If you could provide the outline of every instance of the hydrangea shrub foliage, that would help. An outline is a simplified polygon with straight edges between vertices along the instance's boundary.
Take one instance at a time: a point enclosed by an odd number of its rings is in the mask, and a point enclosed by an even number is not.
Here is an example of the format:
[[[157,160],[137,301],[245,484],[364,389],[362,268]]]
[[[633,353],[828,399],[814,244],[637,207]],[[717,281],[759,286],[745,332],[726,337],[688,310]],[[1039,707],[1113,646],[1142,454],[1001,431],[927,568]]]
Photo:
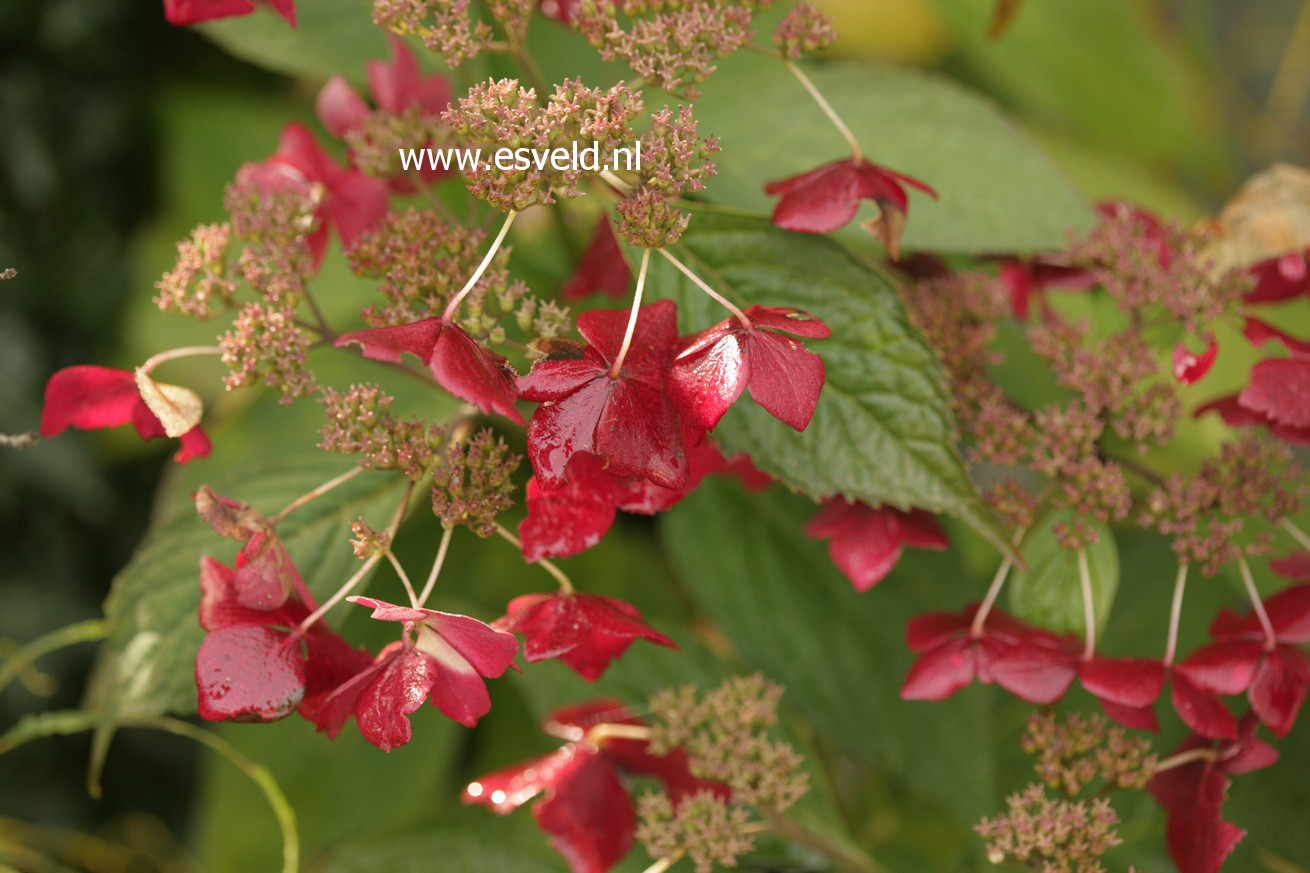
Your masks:
[[[410,786],[397,821],[435,855],[473,845],[427,808],[476,830],[497,814],[522,826],[485,832],[485,858],[466,869],[904,871],[1009,868],[1043,871],[1227,870],[1250,825],[1224,807],[1230,791],[1296,741],[1310,681],[1310,549],[1298,448],[1310,444],[1310,342],[1288,324],[1310,295],[1310,172],[1282,165],[1256,175],[1212,219],[1188,225],[1125,201],[1086,203],[995,109],[948,83],[905,73],[845,68],[821,58],[837,28],[812,4],[764,0],[378,0],[329,4],[376,56],[321,70],[315,122],[293,120],[250,153],[154,287],[161,317],[198,321],[213,343],[162,348],[130,371],[91,362],[49,373],[38,434],[5,441],[26,448],[69,432],[130,426],[141,439],[171,441],[176,462],[156,524],[110,591],[99,630],[56,632],[28,653],[103,634],[97,672],[84,709],[26,720],[0,739],[0,752],[50,733],[93,732],[93,783],[119,729],[157,726],[223,749],[239,735],[283,828],[285,870],[304,864],[291,808],[259,763],[260,732],[314,748],[323,768],[367,742],[368,770],[406,772],[426,734],[444,737],[446,776]],[[295,40],[317,0],[163,0],[168,22],[201,27],[242,54],[262,58]],[[907,151],[896,132],[956,120],[977,140]],[[348,829],[314,847],[326,869],[374,869]],[[499,148],[595,153],[599,163],[497,161]],[[1225,354],[1254,360],[1242,384],[1208,384]],[[992,180],[1008,174],[1040,207],[992,201]],[[518,759],[479,751],[496,734],[521,736]],[[902,827],[901,809],[926,809],[930,830]],[[414,164],[414,150],[450,156],[447,166]],[[187,718],[247,725],[205,733]]]

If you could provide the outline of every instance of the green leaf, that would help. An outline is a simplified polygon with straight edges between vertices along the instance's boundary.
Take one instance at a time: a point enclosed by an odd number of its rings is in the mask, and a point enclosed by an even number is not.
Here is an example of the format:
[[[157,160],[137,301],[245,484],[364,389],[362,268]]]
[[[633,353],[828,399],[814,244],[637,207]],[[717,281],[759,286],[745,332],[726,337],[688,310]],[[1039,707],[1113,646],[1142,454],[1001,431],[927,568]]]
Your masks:
[[[1046,155],[988,101],[943,78],[911,70],[878,69],[848,64],[808,67],[812,80],[853,131],[868,159],[923,180],[938,190],[938,201],[914,191],[903,239],[904,248],[970,253],[1064,247],[1069,229],[1086,229],[1093,220],[1091,207]],[[706,196],[715,202],[760,211],[771,210],[776,199],[764,195],[763,185],[850,155],[844,140],[782,63],[753,55],[730,58],[707,84],[694,110],[704,133],[721,137],[722,146],[717,177],[710,182]],[[867,204],[856,221],[875,215],[875,208]]]
[[[726,452],[749,452],[757,464],[792,487],[818,498],[840,493],[862,501],[952,514],[969,524],[1002,549],[1008,548],[1004,532],[980,497],[956,446],[957,431],[938,358],[908,323],[902,304],[886,276],[858,263],[837,244],[825,237],[788,233],[763,220],[698,212],[677,250],[709,284],[743,304],[793,306],[816,314],[832,328],[833,337],[808,344],[824,358],[828,377],[814,417],[804,433],[797,433],[743,396],[714,432]],[[727,314],[658,256],[653,261],[652,287],[678,300],[684,332],[700,329],[722,319]]]
[[[1023,620],[1061,632],[1081,632],[1085,625],[1083,601],[1077,552],[1060,547],[1054,532],[1056,524],[1072,524],[1077,516],[1069,509],[1050,514],[1027,534],[1021,548],[1028,565],[1027,569],[1016,571],[1008,584],[1009,604],[1014,615]],[[1092,522],[1090,526],[1097,534],[1100,540],[1086,549],[1098,631],[1106,627],[1119,582],[1119,557],[1113,532],[1103,524]]]
[[[512,871],[516,873],[556,873],[567,868],[562,860],[548,850],[545,836],[536,831],[531,816],[525,812],[501,818],[479,809],[466,811],[455,822],[445,821],[438,827],[427,827],[418,832],[365,841],[356,841],[339,848],[320,869],[325,873],[469,873],[487,871]]]
[[[358,81],[363,78],[366,61],[388,57],[385,32],[371,23],[371,3],[366,0],[313,0],[297,4],[297,27],[293,29],[270,9],[260,8],[255,14],[230,18],[198,25],[196,29],[237,57],[267,69],[291,75],[325,79],[338,72]]]
[[[214,533],[189,506],[179,504],[150,531],[135,556],[115,578],[105,607],[110,636],[102,649],[91,692],[91,705],[108,725],[122,718],[172,713],[186,715],[196,712],[194,660],[203,632],[195,618],[200,596],[198,577],[199,559],[206,554],[230,561],[238,546]],[[348,543],[351,521],[362,515],[375,526],[384,524],[399,498],[400,484],[394,475],[374,473],[362,475],[289,515],[278,529],[308,586],[318,595],[330,594],[349,576],[357,562]],[[221,475],[212,484],[218,493],[240,499],[269,514],[349,468],[349,459],[318,454],[306,458],[250,463]]]
[[[820,542],[807,539],[800,530],[812,510],[806,501],[776,489],[748,496],[731,482],[713,477],[662,519],[662,530],[681,581],[709,618],[720,626],[745,661],[787,686],[786,700],[810,720],[817,732],[865,765],[878,765],[898,778],[906,788],[953,814],[959,827],[959,845],[970,844],[965,827],[994,806],[993,729],[985,691],[973,687],[947,701],[929,704],[900,700],[899,687],[913,657],[903,643],[904,622],[917,613],[940,607],[950,595],[941,583],[961,578],[952,554],[916,553],[873,591],[860,595],[835,569]]]

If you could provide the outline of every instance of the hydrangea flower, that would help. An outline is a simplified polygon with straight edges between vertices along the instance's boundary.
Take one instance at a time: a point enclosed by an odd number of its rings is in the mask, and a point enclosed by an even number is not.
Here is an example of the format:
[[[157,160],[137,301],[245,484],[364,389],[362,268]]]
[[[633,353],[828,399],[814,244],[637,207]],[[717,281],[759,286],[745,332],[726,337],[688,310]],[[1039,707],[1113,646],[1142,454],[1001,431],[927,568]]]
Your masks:
[[[666,392],[665,380],[676,340],[676,309],[672,301],[662,300],[640,309],[631,345],[618,373],[610,373],[621,352],[629,312],[625,310],[592,310],[579,315],[576,326],[588,344],[584,347],[557,345],[554,354],[537,362],[517,383],[522,398],[541,403],[528,424],[528,453],[541,489],[559,488],[566,480],[568,463],[578,452],[598,456],[605,470],[616,477],[643,478],[666,488],[681,489],[687,481],[688,467],[681,422]]]
[[[764,187],[767,194],[781,197],[772,214],[772,223],[789,230],[813,233],[825,233],[844,226],[855,216],[861,200],[870,200],[878,206],[880,214],[868,228],[884,243],[894,260],[899,256],[899,237],[910,205],[904,186],[908,185],[936,198],[937,192],[924,182],[863,159],[847,158],[827,164],[794,177],[769,183]]]
[[[929,513],[917,509],[906,512],[890,507],[874,507],[835,496],[825,501],[821,510],[805,525],[805,533],[812,538],[829,540],[829,555],[858,591],[866,591],[881,581],[896,566],[903,546],[940,550],[948,548],[949,542],[944,531]]]
[[[373,610],[372,618],[405,623],[405,639],[389,645],[370,663],[334,687],[306,699],[300,712],[334,739],[353,713],[363,738],[386,752],[409,742],[412,730],[408,717],[429,699],[444,715],[467,727],[473,727],[492,705],[483,679],[500,677],[510,667],[519,644],[514,636],[470,617],[421,608],[402,607],[371,598],[354,596],[348,600]]]
[[[558,658],[588,681],[594,681],[638,638],[657,644],[677,648],[670,639],[647,625],[636,607],[616,598],[572,592],[560,592],[551,594],[530,594],[517,597],[508,604],[506,615],[493,624],[497,628],[522,634],[524,638],[524,658],[530,662]]]
[[[180,463],[209,455],[213,447],[209,438],[198,424],[179,434],[169,434],[164,423],[143,398],[136,375],[131,371],[88,365],[81,365],[62,369],[53,374],[47,383],[40,427],[41,436],[49,438],[61,434],[70,427],[85,429],[111,428],[130,423],[142,440],[175,435],[180,439],[180,447],[174,458]],[[152,383],[166,392],[177,387]]]
[[[463,328],[444,316],[435,316],[411,323],[352,332],[337,338],[335,345],[341,347],[354,343],[359,345],[365,357],[374,360],[399,363],[405,353],[414,355],[426,364],[439,384],[454,395],[475,405],[485,412],[497,412],[518,423],[524,422],[514,405],[516,394],[514,370],[505,358],[479,345]]]
[[[641,726],[641,721],[630,715],[619,701],[602,699],[553,711],[543,727],[546,732],[566,740],[567,744],[549,755],[499,770],[471,782],[463,791],[463,803],[487,805],[492,811],[505,815],[539,796],[544,798],[532,808],[539,827],[551,836],[551,845],[563,855],[573,873],[605,873],[625,856],[633,844],[637,816],[623,776],[629,772],[658,778],[674,804],[703,790],[727,797],[728,787],[692,776],[686,754],[677,748],[665,755],[650,754],[648,741],[606,734],[606,725]]]
[[[704,430],[712,430],[747,388],[752,398],[768,412],[797,431],[804,431],[813,415],[826,376],[822,358],[787,333],[807,338],[826,338],[832,333],[822,321],[798,309],[756,306],[745,310],[746,324],[733,317],[681,340],[669,374],[669,391],[684,416]]]

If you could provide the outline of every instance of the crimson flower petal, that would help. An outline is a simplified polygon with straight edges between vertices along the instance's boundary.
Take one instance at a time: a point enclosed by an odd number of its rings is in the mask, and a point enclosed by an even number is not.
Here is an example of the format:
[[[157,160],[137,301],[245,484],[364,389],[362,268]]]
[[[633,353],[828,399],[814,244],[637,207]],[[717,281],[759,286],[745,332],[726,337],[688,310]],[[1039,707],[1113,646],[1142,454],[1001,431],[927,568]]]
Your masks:
[[[1310,359],[1268,359],[1258,363],[1252,368],[1249,385],[1239,394],[1239,402],[1243,408],[1262,414],[1273,422],[1295,429],[1310,429]]]
[[[551,845],[564,857],[573,873],[604,873],[621,860],[631,847],[635,835],[636,820],[631,801],[612,764],[593,746],[580,745],[571,747],[571,758],[559,768],[546,798],[532,809],[540,827],[551,836]]]
[[[866,591],[884,578],[897,563],[903,545],[942,550],[948,546],[945,534],[929,514],[916,510],[907,513],[890,507],[873,508],[861,503],[830,497],[818,514],[807,523],[805,533],[812,538],[828,538],[830,556],[859,592]]]
[[[560,777],[561,771],[572,761],[576,754],[572,745],[567,745],[546,756],[510,766],[481,777],[467,785],[461,796],[462,803],[485,805],[498,814],[506,814],[521,806],[551,787]]]
[[[201,643],[195,665],[199,714],[206,720],[274,721],[284,717],[294,710],[304,694],[304,666],[298,647],[291,643],[287,634],[266,627],[248,626],[223,627],[208,634]]]
[[[1189,385],[1201,380],[1211,369],[1217,357],[1218,351],[1217,341],[1211,336],[1204,351],[1198,354],[1191,352],[1184,343],[1178,343],[1174,348],[1172,355],[1172,371],[1176,380],[1182,384]]]
[[[441,677],[439,668],[432,659],[414,649],[405,649],[383,662],[371,681],[361,689],[354,707],[357,724],[364,739],[386,752],[410,742],[413,728],[407,716],[418,710],[430,694],[435,692],[434,686]]]
[[[61,434],[70,427],[81,429],[100,429],[132,424],[141,439],[147,440],[166,436],[163,425],[141,398],[133,372],[91,365],[80,365],[62,369],[54,373],[47,382],[40,426],[41,435],[48,438]],[[180,448],[174,458],[180,463],[210,454],[211,443],[204,431],[198,426],[180,436]]]
[[[1079,669],[1079,678],[1084,688],[1101,700],[1132,709],[1139,709],[1150,706],[1158,699],[1166,679],[1165,670],[1161,662],[1134,658],[1108,658],[1096,656],[1084,663]]]
[[[1298,551],[1270,562],[1270,567],[1274,572],[1287,578],[1310,581],[1310,552]]]
[[[1219,701],[1202,690],[1183,674],[1176,670],[1171,673],[1171,697],[1174,708],[1183,722],[1197,734],[1212,739],[1235,739],[1238,734],[1237,722],[1230,710]]]
[[[165,19],[171,24],[179,26],[222,18],[249,14],[255,11],[255,0],[164,0]]]
[[[1295,357],[1303,358],[1310,357],[1310,341],[1299,339],[1259,319],[1248,316],[1245,320],[1244,335],[1253,345],[1258,346],[1271,341],[1281,343]]]
[[[1310,686],[1310,662],[1303,653],[1290,647],[1278,646],[1262,659],[1250,686],[1249,697],[1253,713],[1279,737],[1285,736],[1293,726]]]
[[[517,423],[523,423],[523,417],[513,405],[517,395],[514,370],[505,358],[480,346],[458,325],[447,323],[436,340],[429,366],[439,384],[456,396],[473,404],[483,411],[499,413]]]
[[[1310,642],[1310,584],[1291,586],[1279,592],[1265,601],[1266,612],[1279,642],[1294,644]],[[1271,562],[1271,567],[1277,572],[1297,578],[1310,578],[1310,554],[1298,553],[1282,561]]]
[[[1133,707],[1121,705],[1104,698],[1097,699],[1107,717],[1121,725],[1135,729],[1144,730],[1154,733],[1159,733],[1159,723],[1153,706]]]
[[[579,553],[597,544],[613,524],[617,511],[614,479],[601,469],[599,460],[588,454],[575,454],[568,464],[567,481],[560,487],[553,490],[542,489],[534,476],[527,484],[526,493],[527,514],[519,528],[524,557],[527,561],[536,561],[544,557],[563,557]]]
[[[1244,297],[1248,303],[1263,303],[1283,301],[1305,294],[1310,290],[1310,266],[1304,253],[1300,252],[1292,252],[1260,262],[1249,268],[1249,272],[1256,278],[1256,286]]]
[[[320,91],[316,99],[316,111],[320,122],[336,137],[343,138],[348,132],[362,123],[369,117],[371,111],[364,99],[347,81],[344,77],[338,74],[331,77]]]
[[[1248,689],[1264,653],[1263,644],[1247,640],[1231,640],[1210,644],[1198,650],[1175,668],[1203,690],[1219,695],[1236,695]]]
[[[1217,873],[1232,850],[1245,835],[1245,831],[1222,819],[1222,806],[1230,782],[1223,773],[1208,763],[1197,763],[1167,770],[1155,776],[1147,786],[1167,811],[1166,837],[1170,852],[1181,873]]]
[[[971,683],[975,675],[977,666],[977,654],[972,640],[965,638],[949,639],[949,640],[925,652],[911,667],[902,685],[900,696],[906,700],[943,700]]]
[[[391,62],[371,61],[365,66],[371,91],[380,107],[392,113],[400,113],[414,105],[431,115],[440,115],[451,102],[450,83],[441,75],[422,76],[417,58],[404,41],[392,33],[387,33],[392,56]]]
[[[593,293],[601,292],[614,299],[621,299],[626,296],[632,281],[632,272],[615,235],[608,215],[602,215],[595,232],[573,275],[561,290],[561,296],[566,300],[574,301],[582,299]]]
[[[522,633],[525,639],[524,656],[529,663],[558,657],[588,681],[596,681],[613,659],[621,655],[634,640],[639,639],[675,648],[674,642],[647,625],[636,607],[623,601],[598,595],[561,593],[526,595],[509,602],[506,616],[496,624],[505,630]]]
[[[1043,705],[1055,702],[1066,693],[1078,672],[1079,656],[1068,650],[1024,641],[990,661],[989,672],[994,681],[1006,690],[1027,702]]]

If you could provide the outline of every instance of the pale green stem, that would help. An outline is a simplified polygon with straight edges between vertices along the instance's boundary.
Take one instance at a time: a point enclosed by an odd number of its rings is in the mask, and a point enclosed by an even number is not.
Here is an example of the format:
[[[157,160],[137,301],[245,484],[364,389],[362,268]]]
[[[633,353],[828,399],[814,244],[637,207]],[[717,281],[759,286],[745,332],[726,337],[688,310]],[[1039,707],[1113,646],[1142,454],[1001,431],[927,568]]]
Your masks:
[[[448,321],[452,319],[461,302],[472,290],[485,272],[493,258],[499,250],[518,212],[511,209],[507,214],[506,218],[498,234],[480,264],[461,290],[453,297],[443,313],[443,318]]]
[[[146,360],[137,370],[140,373],[148,375],[159,365],[165,362],[185,357],[211,355],[223,355],[223,350],[218,346],[188,346],[165,351],[157,354]]]
[[[388,547],[385,553],[388,560],[400,579],[412,606],[418,608],[420,604],[414,588],[407,574],[397,558]]]
[[[1166,650],[1163,663],[1167,667],[1173,664],[1176,653],[1177,641],[1181,618],[1181,611],[1183,603],[1189,566],[1186,561],[1182,561],[1179,565],[1174,588],[1170,614],[1170,620]]]
[[[575,589],[569,577],[556,565],[548,559],[540,558],[534,562],[553,576],[556,580],[563,594],[573,594]],[[522,543],[514,534],[501,525],[496,524],[496,532],[522,552]]]
[[[977,637],[981,635],[986,620],[996,601],[1013,566],[1013,560],[1007,556],[1002,562],[993,579],[987,593],[974,618],[970,630],[971,637]]]
[[[1266,649],[1272,651],[1277,643],[1277,637],[1256,587],[1249,565],[1243,556],[1239,560],[1239,568],[1246,590],[1254,611],[1257,616],[1266,638]]]
[[[1095,653],[1096,627],[1095,607],[1092,586],[1089,564],[1085,548],[1079,548],[1078,553],[1078,566],[1083,605],[1085,625],[1085,640],[1083,656],[1083,660],[1090,660]]]
[[[862,152],[858,141],[853,133],[840,116],[804,72],[799,65],[788,59],[785,64],[840,133],[850,146],[853,158],[857,163],[862,161]]]
[[[427,580],[418,598],[417,606],[421,607],[426,603],[434,588],[445,561],[454,528],[450,527],[444,529],[436,556]]]
[[[312,490],[298,497],[269,519],[270,524],[275,526],[296,510],[357,476],[365,471],[363,467],[356,466],[346,472],[323,483]]]
[[[298,625],[295,632],[297,636],[302,636],[324,615],[351,593],[363,580],[381,559],[380,553],[369,557],[353,575],[325,602]],[[414,481],[408,481],[401,501],[386,531],[387,542],[393,541],[403,519],[415,485]]]
[[[643,253],[630,314],[622,344],[615,360],[609,372],[609,376],[612,380],[618,377],[632,341],[638,319],[643,291],[648,271],[650,255],[650,249],[645,249]]]
[[[1289,519],[1283,518],[1282,525],[1297,542],[1303,548],[1310,552],[1310,535],[1308,535]]]
[[[680,260],[664,248],[656,250],[706,294],[730,311],[738,320],[744,328],[749,329],[753,326],[751,321],[740,308],[718,293]]]

